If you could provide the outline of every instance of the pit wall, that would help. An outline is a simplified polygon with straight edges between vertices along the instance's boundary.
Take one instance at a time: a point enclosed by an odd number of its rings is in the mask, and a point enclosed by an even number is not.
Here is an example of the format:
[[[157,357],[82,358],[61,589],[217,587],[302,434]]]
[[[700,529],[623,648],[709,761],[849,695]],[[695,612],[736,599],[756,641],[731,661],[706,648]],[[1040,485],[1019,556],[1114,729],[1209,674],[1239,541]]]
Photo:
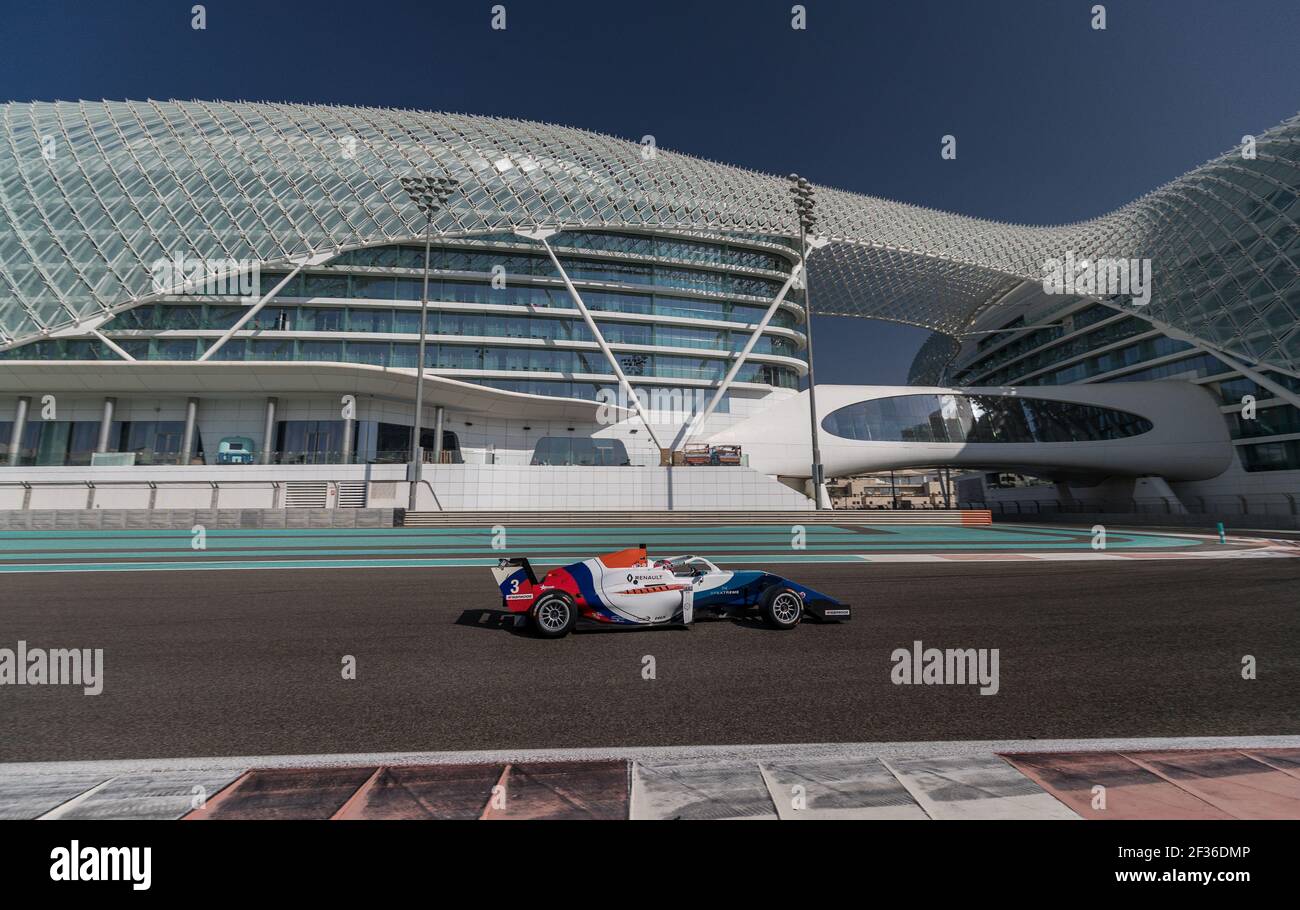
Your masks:
[[[146,530],[151,529],[191,531],[197,525],[216,530],[322,528],[392,528],[396,523],[393,509],[304,509],[275,510],[133,509],[0,511],[0,531],[93,530]]]
[[[406,508],[409,494],[405,465],[95,467],[0,469],[0,511],[193,510],[333,510]],[[416,503],[416,511],[811,511],[812,501],[771,478],[745,467],[557,467],[518,465],[425,465]]]

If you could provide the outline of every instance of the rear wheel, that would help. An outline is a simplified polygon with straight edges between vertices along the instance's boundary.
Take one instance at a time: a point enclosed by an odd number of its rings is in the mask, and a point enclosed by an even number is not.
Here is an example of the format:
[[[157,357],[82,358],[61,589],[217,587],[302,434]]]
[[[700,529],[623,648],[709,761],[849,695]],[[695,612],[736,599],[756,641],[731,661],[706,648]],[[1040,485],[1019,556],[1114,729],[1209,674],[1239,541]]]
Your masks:
[[[761,609],[764,619],[770,627],[782,630],[792,629],[799,624],[803,613],[803,601],[797,592],[787,586],[774,586],[764,593],[761,603]]]
[[[561,638],[570,632],[576,620],[576,610],[572,599],[561,593],[552,593],[544,596],[533,608],[532,615],[534,628],[543,638]]]

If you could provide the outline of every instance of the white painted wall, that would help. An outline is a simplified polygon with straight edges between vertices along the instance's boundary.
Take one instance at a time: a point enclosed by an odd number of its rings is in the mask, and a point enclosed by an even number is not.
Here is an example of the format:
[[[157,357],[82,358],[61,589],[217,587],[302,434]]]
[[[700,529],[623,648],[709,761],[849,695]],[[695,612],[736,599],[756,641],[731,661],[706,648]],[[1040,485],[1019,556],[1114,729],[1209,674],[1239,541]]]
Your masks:
[[[810,500],[771,478],[743,467],[556,467],[464,464],[426,466],[417,506],[421,510],[563,511],[666,510],[787,511],[811,509]],[[0,510],[39,509],[85,509],[91,501],[88,483],[94,483],[93,509],[145,509],[150,504],[150,482],[156,483],[155,509],[285,508],[284,484],[292,481],[369,482],[369,508],[405,507],[409,496],[404,465],[71,467],[0,469]],[[334,503],[336,492],[331,490],[329,504]],[[274,483],[282,485],[277,498]],[[19,481],[31,484],[30,493]]]
[[[442,465],[425,475],[432,485],[436,500],[423,489],[417,507],[422,510],[567,511],[638,510],[760,511],[775,510],[811,510],[812,501],[775,480],[750,469],[739,467],[543,467],[500,465]]]

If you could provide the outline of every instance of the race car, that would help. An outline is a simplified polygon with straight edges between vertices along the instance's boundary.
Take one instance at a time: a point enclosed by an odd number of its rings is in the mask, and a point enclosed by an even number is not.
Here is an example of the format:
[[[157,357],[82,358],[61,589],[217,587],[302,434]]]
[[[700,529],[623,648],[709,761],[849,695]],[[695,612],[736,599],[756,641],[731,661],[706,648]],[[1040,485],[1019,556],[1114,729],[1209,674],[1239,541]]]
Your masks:
[[[850,605],[766,571],[724,571],[703,557],[688,555],[650,561],[644,544],[640,546],[598,556],[548,571],[540,582],[527,558],[503,558],[493,570],[507,612],[527,617],[541,637],[558,638],[568,634],[579,621],[607,627],[627,627],[677,624],[690,625],[698,615],[733,616],[758,613],[772,629],[791,630],[806,616],[828,623],[851,619]]]

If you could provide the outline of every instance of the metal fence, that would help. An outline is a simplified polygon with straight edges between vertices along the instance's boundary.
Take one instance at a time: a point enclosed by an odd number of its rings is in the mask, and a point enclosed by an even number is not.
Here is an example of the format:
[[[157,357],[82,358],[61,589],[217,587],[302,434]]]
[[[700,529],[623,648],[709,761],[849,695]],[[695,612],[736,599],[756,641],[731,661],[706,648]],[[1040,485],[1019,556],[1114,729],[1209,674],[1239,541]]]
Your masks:
[[[169,481],[129,480],[0,481],[0,508],[20,511],[50,509],[103,509],[106,498],[112,503],[106,507],[117,509],[199,509],[243,508],[247,509],[320,508],[360,508],[367,504],[371,487],[379,482],[360,481],[340,481],[206,480],[195,479]]]

